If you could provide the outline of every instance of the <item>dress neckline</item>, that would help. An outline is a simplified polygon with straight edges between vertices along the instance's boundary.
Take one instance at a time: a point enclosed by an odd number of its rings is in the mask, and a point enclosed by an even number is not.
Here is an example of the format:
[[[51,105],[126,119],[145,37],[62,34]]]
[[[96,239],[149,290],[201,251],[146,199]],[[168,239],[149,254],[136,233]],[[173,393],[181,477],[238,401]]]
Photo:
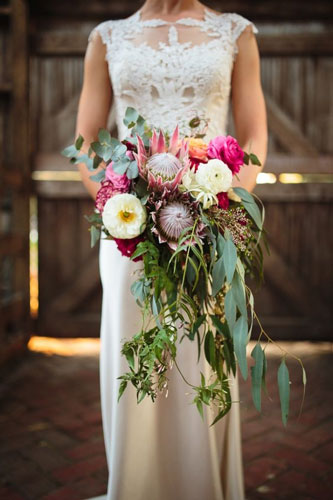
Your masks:
[[[192,23],[195,24],[199,24],[206,23],[209,17],[216,18],[222,17],[227,13],[221,13],[217,14],[214,12],[207,9],[207,7],[204,7],[203,14],[203,18],[201,19],[196,18],[189,16],[185,16],[173,21],[168,21],[164,19],[156,17],[148,19],[142,20],[142,16],[141,11],[143,9],[139,9],[133,16],[138,23],[146,25],[153,24],[165,25],[184,24]]]

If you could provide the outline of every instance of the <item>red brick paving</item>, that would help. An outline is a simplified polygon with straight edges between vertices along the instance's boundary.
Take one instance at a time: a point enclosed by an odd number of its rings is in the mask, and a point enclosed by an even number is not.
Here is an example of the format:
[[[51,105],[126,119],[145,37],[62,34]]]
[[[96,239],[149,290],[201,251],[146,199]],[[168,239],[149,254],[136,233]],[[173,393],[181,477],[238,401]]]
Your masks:
[[[1,374],[0,395],[1,412],[0,425],[3,430],[0,440],[0,500],[81,500],[106,493],[107,472],[101,422],[99,390],[98,356],[49,356],[42,353],[28,352],[25,358]],[[274,353],[268,354],[268,384],[269,398],[263,394],[263,407],[261,415],[254,408],[251,400],[250,381],[240,383],[244,469],[247,500],[323,500],[333,498],[331,483],[333,456],[332,421],[333,412],[331,384],[333,373],[332,357],[328,344],[292,343],[289,348],[293,353],[301,356],[306,366],[308,378],[308,387],[302,416],[297,420],[302,391],[300,368],[294,360],[287,358],[291,381],[291,411],[288,425],[285,430],[281,422],[275,374],[280,360]]]

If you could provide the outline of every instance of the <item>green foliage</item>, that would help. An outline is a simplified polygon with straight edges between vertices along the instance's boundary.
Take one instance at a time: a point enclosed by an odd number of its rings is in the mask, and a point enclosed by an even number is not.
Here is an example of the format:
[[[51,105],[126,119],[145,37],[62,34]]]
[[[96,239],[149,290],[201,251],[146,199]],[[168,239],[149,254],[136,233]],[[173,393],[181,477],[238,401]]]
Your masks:
[[[278,384],[280,401],[281,409],[282,420],[284,425],[286,426],[289,412],[290,389],[289,372],[285,362],[285,359],[283,358],[279,367],[278,372]]]
[[[263,227],[265,211],[259,198],[239,186],[233,190],[241,199],[241,203],[230,201],[231,216],[235,207],[243,207],[248,229],[242,247],[233,232],[238,219],[215,219],[211,212],[198,205],[198,217],[193,226],[184,230],[179,237],[177,248],[171,252],[167,244],[160,244],[152,231],[154,223],[148,218],[143,241],[138,244],[131,258],[143,257],[143,265],[131,286],[131,292],[142,313],[142,323],[133,337],[123,343],[121,352],[127,361],[128,371],[119,377],[118,402],[130,383],[135,387],[138,404],[147,396],[154,401],[159,393],[167,390],[169,368],[174,365],[184,380],[192,389],[193,401],[202,419],[205,415],[205,405],[215,409],[212,426],[227,414],[232,404],[229,382],[236,373],[238,365],[244,380],[248,375],[246,351],[255,319],[261,328],[259,338],[251,353],[254,363],[251,367],[252,396],[255,408],[261,412],[262,388],[266,393],[267,360],[260,341],[263,335],[271,341],[262,328],[254,310],[254,297],[244,280],[248,274],[263,279],[263,254],[261,240],[267,246]],[[89,178],[100,183],[105,177],[105,169],[95,172],[101,163],[112,163],[115,173],[126,174],[131,181],[131,192],[137,195],[150,212],[152,203],[146,180],[140,176],[137,162],[127,157],[127,141],[136,146],[139,135],[146,147],[152,132],[142,116],[134,108],[128,107],[123,121],[130,134],[123,143],[111,136],[108,130],[100,127],[97,139],[90,144],[88,155],[80,152],[85,139],[80,134],[73,144],[64,149],[61,153],[73,164],[85,163],[94,174]],[[198,362],[202,354],[209,365],[209,379],[201,372],[200,385],[195,385],[186,379],[177,363],[177,346],[184,339],[191,342],[190,348],[198,348]],[[282,420],[286,426],[289,411],[290,383],[284,354],[278,373],[278,382]],[[86,218],[90,224],[91,247],[101,238],[102,229],[108,239],[112,237],[103,225],[102,215],[96,212]],[[202,127],[207,121],[195,116],[189,123],[195,137],[203,137]],[[244,153],[244,164],[260,165],[259,159],[252,153]],[[199,238],[195,230],[200,220],[206,226],[204,239]],[[306,375],[302,364],[304,388],[306,384]]]

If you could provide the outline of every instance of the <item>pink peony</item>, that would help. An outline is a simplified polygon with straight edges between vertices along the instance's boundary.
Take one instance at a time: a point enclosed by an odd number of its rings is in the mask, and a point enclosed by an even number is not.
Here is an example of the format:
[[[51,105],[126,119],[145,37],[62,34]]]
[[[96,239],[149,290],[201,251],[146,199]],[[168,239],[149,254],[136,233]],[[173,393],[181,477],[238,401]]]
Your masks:
[[[112,167],[112,162],[106,167],[106,171],[105,173],[106,179],[107,179],[112,182],[114,188],[120,192],[128,192],[129,190],[131,180],[124,174],[119,174],[115,172],[114,171]]]
[[[137,245],[139,242],[144,241],[144,239],[140,234],[139,236],[129,239],[114,238],[115,241],[117,245],[117,247],[122,254],[123,255],[129,257],[133,254],[136,249]],[[142,260],[142,255],[139,256],[133,259],[133,261],[137,261]]]
[[[108,199],[112,197],[115,194],[121,192],[115,188],[112,181],[107,179],[105,179],[101,182],[101,186],[97,193],[95,202],[95,206],[102,215],[104,207],[104,206]]]
[[[213,139],[209,142],[208,147],[207,154],[209,158],[216,158],[221,160],[228,165],[233,174],[233,175],[239,172],[240,168],[244,162],[244,152],[240,147],[236,139],[229,135],[227,136],[218,136]]]
[[[219,208],[226,210],[229,208],[229,200],[228,193],[226,192],[221,192],[217,194]]]

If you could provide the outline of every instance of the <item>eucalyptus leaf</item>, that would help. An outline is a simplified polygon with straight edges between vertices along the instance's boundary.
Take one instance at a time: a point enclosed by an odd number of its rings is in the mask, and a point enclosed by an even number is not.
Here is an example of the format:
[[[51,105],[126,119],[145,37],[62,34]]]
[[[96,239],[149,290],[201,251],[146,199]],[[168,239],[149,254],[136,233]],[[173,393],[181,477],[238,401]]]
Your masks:
[[[78,150],[80,150],[83,144],[84,140],[83,136],[80,134],[78,138],[76,139],[75,144],[75,148]]]
[[[91,226],[90,228],[91,238],[91,248],[95,246],[96,242],[100,239],[101,233],[100,229],[96,228],[95,226]]]
[[[61,152],[62,155],[69,158],[76,158],[78,153],[78,151],[74,144],[63,149]]]
[[[212,296],[214,297],[221,289],[224,282],[225,277],[224,258],[222,255],[216,262],[213,268],[212,275]]]
[[[262,349],[260,343],[256,343],[256,344],[251,353],[251,355],[255,361],[255,365],[251,367],[252,389],[252,395],[254,404],[257,410],[261,412],[261,396],[262,380],[264,364],[264,354]]]
[[[101,182],[105,177],[105,173],[104,169],[95,174],[88,177],[90,178],[90,179],[96,182]]]
[[[230,283],[232,280],[235,271],[237,259],[237,250],[232,240],[231,239],[227,239],[223,250],[223,256],[224,266],[228,282]]]
[[[100,142],[105,144],[111,146],[111,136],[109,131],[103,128],[101,128],[98,133],[98,138]]]
[[[246,381],[248,373],[246,355],[247,337],[248,327],[247,323],[247,319],[242,314],[237,320],[234,327],[233,334],[233,341],[235,352],[244,381],[245,379]]]
[[[241,279],[238,272],[237,271],[234,275],[231,286],[231,292],[234,300],[240,312],[243,316],[247,315],[246,303],[245,288],[244,284]]]
[[[288,419],[289,409],[290,391],[290,387],[289,372],[285,362],[285,359],[283,358],[279,367],[278,372],[278,384],[281,410],[282,420],[285,427]]]
[[[234,297],[231,290],[230,290],[226,293],[224,303],[224,309],[226,320],[231,331],[233,329],[236,319],[236,303],[234,299]]]

